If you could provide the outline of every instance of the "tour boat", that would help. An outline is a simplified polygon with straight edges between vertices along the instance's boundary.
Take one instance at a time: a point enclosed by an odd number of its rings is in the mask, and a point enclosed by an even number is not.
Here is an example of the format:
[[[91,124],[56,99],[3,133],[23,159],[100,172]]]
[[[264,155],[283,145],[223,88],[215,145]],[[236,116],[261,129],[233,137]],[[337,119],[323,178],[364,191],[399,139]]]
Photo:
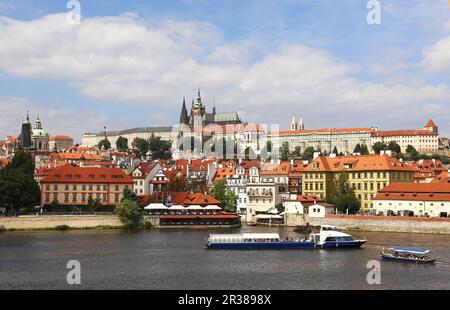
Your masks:
[[[206,248],[211,249],[279,249],[316,248],[359,248],[368,240],[355,240],[349,235],[338,231],[334,226],[321,226],[320,233],[309,234],[309,238],[301,239],[292,239],[286,238],[282,239],[278,233],[253,233],[231,234],[211,234],[205,244]]]
[[[388,261],[402,262],[407,263],[430,264],[434,264],[437,260],[426,255],[432,251],[423,249],[411,248],[394,247],[386,250],[385,251],[384,247],[380,255],[383,260]]]

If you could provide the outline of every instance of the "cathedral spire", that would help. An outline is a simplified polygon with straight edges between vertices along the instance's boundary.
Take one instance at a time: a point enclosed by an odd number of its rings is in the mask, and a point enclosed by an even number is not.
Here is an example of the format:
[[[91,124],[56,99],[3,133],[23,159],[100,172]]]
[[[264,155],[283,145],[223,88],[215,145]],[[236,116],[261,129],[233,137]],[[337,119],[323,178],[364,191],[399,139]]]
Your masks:
[[[188,114],[186,106],[185,97],[183,97],[183,102],[182,109],[180,115],[180,124],[188,124],[189,120]]]

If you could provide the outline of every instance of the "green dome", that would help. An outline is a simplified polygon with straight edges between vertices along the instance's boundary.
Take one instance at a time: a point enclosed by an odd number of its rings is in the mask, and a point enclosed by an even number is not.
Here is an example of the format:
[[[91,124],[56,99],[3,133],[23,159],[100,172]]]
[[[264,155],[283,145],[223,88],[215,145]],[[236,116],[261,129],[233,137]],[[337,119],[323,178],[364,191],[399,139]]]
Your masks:
[[[48,136],[48,132],[44,129],[33,129],[32,132],[32,136],[35,137],[44,137]]]

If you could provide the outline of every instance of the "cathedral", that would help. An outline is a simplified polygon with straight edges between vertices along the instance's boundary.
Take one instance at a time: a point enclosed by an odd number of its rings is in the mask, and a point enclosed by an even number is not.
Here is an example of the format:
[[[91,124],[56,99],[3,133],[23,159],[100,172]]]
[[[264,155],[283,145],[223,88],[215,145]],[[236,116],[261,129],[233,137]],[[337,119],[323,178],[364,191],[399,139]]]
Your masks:
[[[33,128],[32,127],[28,111],[25,119],[22,123],[21,133],[18,138],[18,149],[21,150],[38,154],[43,154],[48,153],[49,149],[49,135],[47,131],[43,128],[39,116],[38,116]]]
[[[186,102],[184,98],[181,112],[180,117],[180,124],[189,126],[191,128],[202,128],[210,124],[223,125],[236,124],[240,124],[242,123],[240,118],[236,112],[226,113],[218,113],[217,114],[215,104],[211,113],[206,112],[206,108],[202,101],[200,90],[198,90],[197,98],[192,100],[192,105],[191,110],[189,116],[186,106]]]

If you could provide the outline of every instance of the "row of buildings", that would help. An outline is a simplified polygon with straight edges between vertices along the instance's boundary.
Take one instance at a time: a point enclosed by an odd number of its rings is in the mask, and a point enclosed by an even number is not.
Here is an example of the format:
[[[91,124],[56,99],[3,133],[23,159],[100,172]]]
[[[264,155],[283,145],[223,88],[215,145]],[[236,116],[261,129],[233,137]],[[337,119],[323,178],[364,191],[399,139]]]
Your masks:
[[[55,165],[37,171],[41,188],[41,205],[51,204],[55,200],[64,205],[86,205],[90,198],[99,199],[103,205],[116,205],[121,201],[125,188],[134,191],[139,197],[148,198],[174,191],[173,184],[182,179],[189,183],[203,183],[197,193],[209,193],[215,181],[225,180],[226,187],[236,195],[237,212],[250,221],[255,217],[275,209],[280,205],[288,205],[293,202],[308,203],[313,206],[320,201],[322,206],[333,190],[333,183],[343,174],[347,183],[354,191],[360,203],[362,212],[391,215],[447,216],[450,212],[450,188],[448,168],[437,161],[420,162],[408,164],[388,155],[350,156],[319,156],[310,162],[302,161],[294,162],[195,160],[131,161],[126,165],[122,164],[128,160],[116,161],[107,161],[104,156],[92,157],[90,161],[72,158],[70,163],[65,156],[51,163]],[[82,157],[89,158],[88,152]],[[196,193],[192,188],[192,194]]]
[[[328,153],[336,149],[340,153],[348,154],[353,152],[357,145],[367,145],[370,152],[376,142],[387,143],[394,141],[400,145],[401,151],[405,152],[409,145],[413,146],[419,153],[435,153],[439,151],[448,150],[448,138],[439,137],[438,126],[430,119],[423,128],[416,130],[395,130],[387,131],[376,128],[342,128],[306,129],[304,120],[302,115],[299,122],[293,117],[288,130],[270,130],[267,125],[245,123],[236,112],[217,113],[215,104],[211,112],[207,112],[199,90],[196,98],[192,100],[192,105],[189,114],[186,105],[186,99],[183,100],[179,121],[175,126],[149,127],[110,132],[90,133],[85,134],[82,139],[82,145],[89,147],[95,146],[107,136],[113,146],[120,136],[127,138],[130,147],[135,138],[149,139],[152,135],[160,137],[164,140],[173,142],[173,155],[175,159],[188,157],[193,159],[209,157],[207,141],[213,141],[224,138],[238,143],[242,149],[251,148],[258,156],[270,140],[276,149],[288,142],[291,152],[298,148],[303,151],[309,147]],[[196,154],[189,148],[180,151],[180,141],[183,137],[196,139],[202,147]]]

